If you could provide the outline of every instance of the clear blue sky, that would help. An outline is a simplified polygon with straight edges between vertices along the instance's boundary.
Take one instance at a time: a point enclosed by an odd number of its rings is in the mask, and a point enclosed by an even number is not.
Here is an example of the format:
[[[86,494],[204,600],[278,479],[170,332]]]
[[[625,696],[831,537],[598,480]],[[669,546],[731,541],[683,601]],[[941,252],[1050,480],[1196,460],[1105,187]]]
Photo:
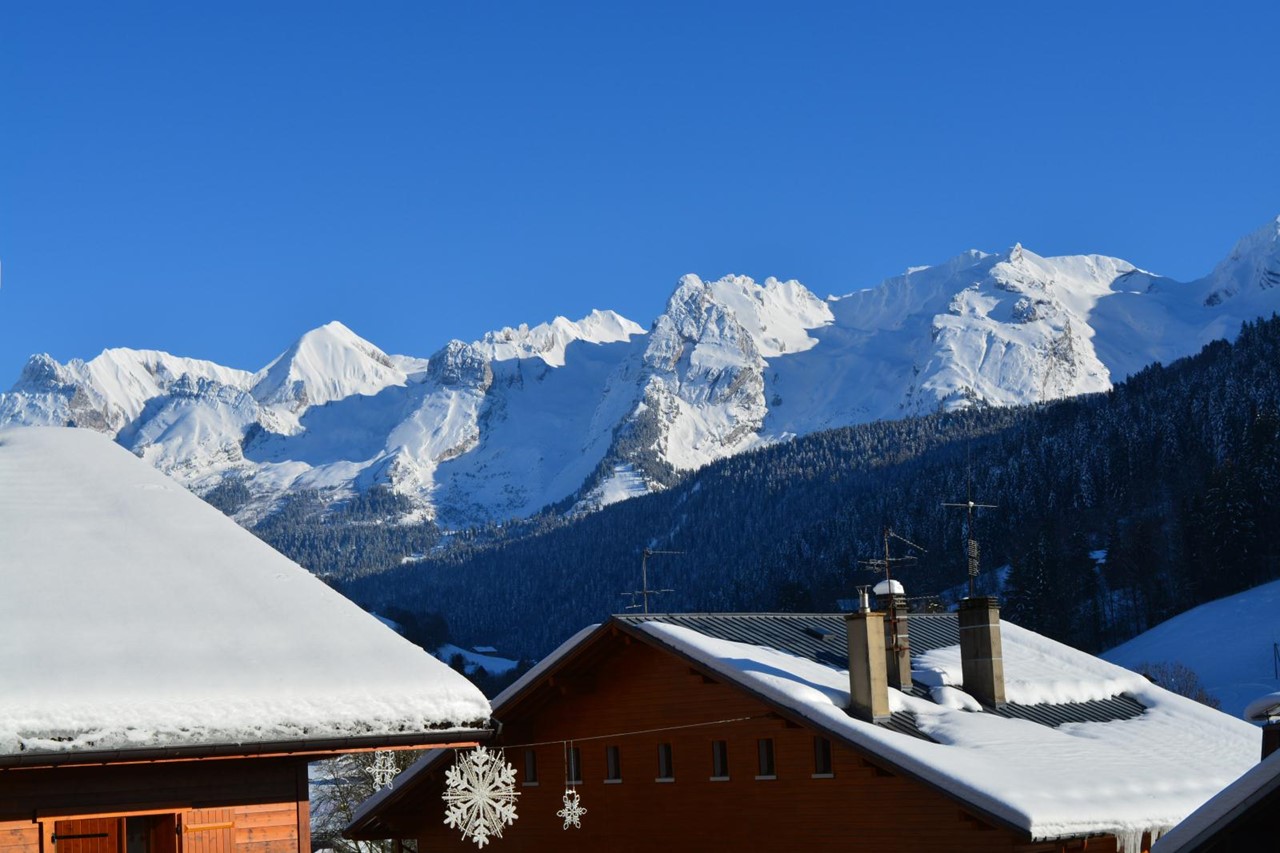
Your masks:
[[[153,347],[256,370],[307,329],[337,318],[387,351],[427,356],[451,337],[472,340],[491,328],[611,307],[648,326],[682,273],[796,277],[822,296],[865,287],[910,265],[939,262],[969,247],[997,251],[1019,241],[1040,254],[1102,252],[1186,280],[1205,274],[1239,237],[1280,213],[1280,92],[1276,87],[1277,3],[690,3],[61,3],[5,3],[0,20],[0,390],[10,385],[30,352],[88,358],[107,346]]]

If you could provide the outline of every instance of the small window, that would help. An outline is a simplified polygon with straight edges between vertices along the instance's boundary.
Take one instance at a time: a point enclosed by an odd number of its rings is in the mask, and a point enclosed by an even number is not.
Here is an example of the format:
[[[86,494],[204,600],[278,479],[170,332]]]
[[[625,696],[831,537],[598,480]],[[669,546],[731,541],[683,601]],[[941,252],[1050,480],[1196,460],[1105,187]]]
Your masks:
[[[582,778],[580,749],[577,747],[569,747],[568,753],[567,781],[571,783],[582,783]]]
[[[774,743],[772,738],[758,740],[758,774],[757,778],[776,778],[774,756]]]
[[[537,754],[535,749],[524,749],[524,785],[538,785],[538,779]]]
[[[717,740],[712,742],[712,779],[729,779],[729,773],[727,755],[727,742],[723,740]]]
[[[658,780],[665,781],[670,781],[674,779],[673,766],[673,756],[672,745],[669,743],[660,743],[658,746]]]
[[[821,777],[828,777],[833,775],[832,767],[831,744],[827,738],[815,736],[813,740],[814,748],[814,776]]]
[[[606,746],[606,781],[611,782],[616,782],[621,781],[620,754],[620,748],[616,745]]]

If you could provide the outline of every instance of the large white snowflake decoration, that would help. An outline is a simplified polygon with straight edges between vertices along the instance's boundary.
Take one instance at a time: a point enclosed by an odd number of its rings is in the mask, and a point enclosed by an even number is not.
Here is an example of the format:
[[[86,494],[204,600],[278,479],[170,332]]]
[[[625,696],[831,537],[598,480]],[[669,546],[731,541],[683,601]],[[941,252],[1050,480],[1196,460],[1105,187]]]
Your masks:
[[[393,751],[388,750],[379,750],[374,752],[374,763],[367,769],[376,789],[380,790],[391,786],[394,778],[400,773],[395,763]]]
[[[555,814],[564,819],[563,829],[567,831],[571,824],[576,828],[581,828],[581,817],[587,813],[587,809],[581,806],[580,796],[576,789],[566,788],[563,797],[564,807]]]
[[[516,808],[515,769],[497,752],[491,752],[484,747],[478,747],[467,753],[459,756],[453,767],[446,769],[446,789],[442,795],[447,807],[444,824],[461,831],[463,838],[473,840],[479,848],[485,846],[492,837],[501,838],[504,825],[511,825],[517,817]]]

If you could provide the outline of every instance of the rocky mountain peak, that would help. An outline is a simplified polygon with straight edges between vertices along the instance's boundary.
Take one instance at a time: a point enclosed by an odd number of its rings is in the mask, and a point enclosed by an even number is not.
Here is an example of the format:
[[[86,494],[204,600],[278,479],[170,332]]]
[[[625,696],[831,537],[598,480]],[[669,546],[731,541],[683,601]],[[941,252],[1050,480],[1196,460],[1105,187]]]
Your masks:
[[[1118,259],[1097,255],[1043,257],[1020,245],[998,256],[972,251],[824,301],[796,280],[682,276],[649,331],[611,311],[501,329],[472,344],[452,340],[428,359],[387,354],[337,321],[311,330],[256,374],[151,350],[109,349],[88,362],[33,356],[9,393],[0,394],[0,424],[69,424],[101,430],[200,492],[233,477],[253,496],[243,511],[257,517],[302,488],[337,500],[382,484],[411,499],[420,514],[457,527],[527,515],[554,503],[599,506],[675,482],[682,473],[743,450],[817,430],[966,406],[1023,404],[1106,389],[1147,364],[1187,355],[1214,338],[1235,334],[1243,321],[1280,309],[1280,219],[1243,239],[1209,276],[1187,285],[1154,276]]]

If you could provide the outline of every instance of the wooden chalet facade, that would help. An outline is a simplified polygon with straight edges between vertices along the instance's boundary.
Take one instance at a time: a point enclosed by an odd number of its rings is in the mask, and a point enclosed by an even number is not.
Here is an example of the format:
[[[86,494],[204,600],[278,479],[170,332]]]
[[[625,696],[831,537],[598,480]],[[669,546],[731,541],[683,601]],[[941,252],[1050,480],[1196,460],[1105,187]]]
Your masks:
[[[267,853],[310,853],[306,759],[283,757],[259,759],[230,757],[199,761],[121,762],[84,766],[0,769],[0,853]]]
[[[0,853],[311,853],[307,762],[350,752],[476,743],[489,737],[489,703],[472,684],[402,638],[217,511],[103,436],[86,430],[25,428],[0,432]]]
[[[493,708],[502,730],[493,742],[517,770],[518,818],[493,845],[500,850],[706,851],[718,849],[844,851],[851,849],[910,851],[1117,851],[1118,838],[1097,832],[1038,842],[1027,829],[979,800],[849,736],[846,728],[824,724],[705,660],[657,639],[644,625],[669,620],[721,638],[785,649],[798,656],[839,668],[846,640],[840,615],[616,617],[576,638],[496,700]],[[346,832],[351,838],[414,838],[421,853],[468,849],[470,845],[443,823],[444,770],[453,762],[449,750],[427,755],[360,810]],[[1075,719],[1118,719],[1142,711],[1133,701],[1119,698],[1076,708],[1027,709],[1025,717],[1048,724]],[[955,641],[955,615],[914,618],[914,649]],[[567,783],[579,793],[585,812],[579,828],[566,828],[558,813]],[[905,739],[923,738],[908,714],[895,712],[875,727]],[[745,665],[767,680],[768,666]],[[1140,848],[1148,850],[1151,838],[1144,834]]]
[[[307,762],[348,752],[407,743],[420,748],[439,745],[441,738],[420,734],[407,738],[380,737],[359,741],[228,746],[218,749],[121,750],[108,754],[87,753],[59,760],[29,756],[0,758],[0,853],[311,853]],[[447,741],[467,746],[488,735],[488,731],[450,733]]]

